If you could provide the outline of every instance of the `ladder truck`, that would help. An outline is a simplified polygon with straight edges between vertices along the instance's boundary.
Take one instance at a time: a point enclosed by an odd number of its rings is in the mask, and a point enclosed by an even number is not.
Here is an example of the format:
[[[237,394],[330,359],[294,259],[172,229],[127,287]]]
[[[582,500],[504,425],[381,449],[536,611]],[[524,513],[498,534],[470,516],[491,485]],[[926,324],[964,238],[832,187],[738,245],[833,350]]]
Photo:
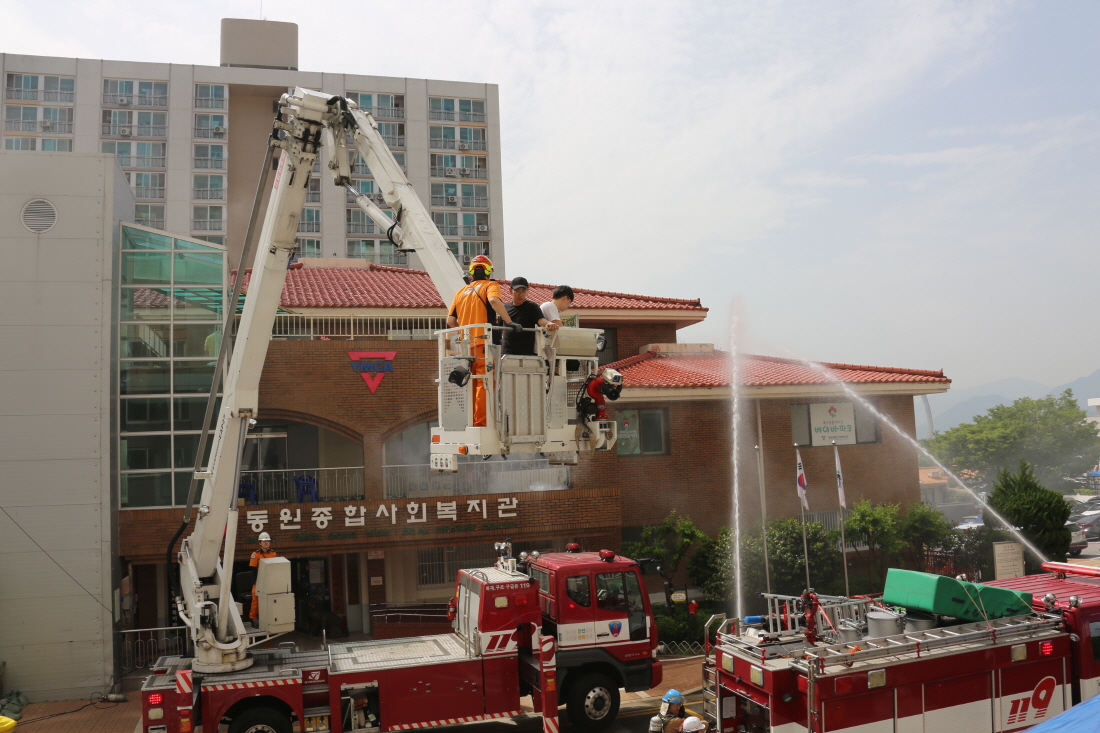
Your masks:
[[[378,671],[394,653],[347,646],[345,658],[329,654],[323,666],[289,652],[259,651],[258,647],[293,628],[294,597],[290,590],[288,562],[282,558],[265,558],[258,567],[257,592],[261,607],[259,628],[246,628],[231,592],[231,570],[236,541],[241,453],[250,423],[258,416],[259,382],[311,174],[323,144],[331,149],[329,166],[336,185],[344,188],[402,251],[416,253],[446,303],[464,283],[461,270],[369,115],[345,98],[296,87],[281,98],[245,242],[244,264],[251,248],[256,250],[236,338],[223,338],[216,366],[225,398],[215,415],[213,389],[202,435],[182,526],[170,544],[169,555],[194,518],[194,526],[176,554],[181,579],[174,605],[193,642],[194,658],[173,662],[179,685],[193,690],[190,705],[201,706],[204,695],[229,689],[282,688],[285,706],[278,715],[265,707],[267,720],[291,714],[304,726],[303,698],[320,701],[314,686],[351,669]],[[457,470],[457,457],[539,452],[565,463],[576,462],[576,453],[610,449],[615,443],[615,423],[601,418],[587,387],[597,378],[601,330],[566,328],[549,335],[536,328],[538,357],[503,356],[498,347],[486,346],[486,379],[490,405],[488,426],[472,427],[471,385],[447,381],[457,366],[470,365],[475,341],[470,329],[451,329],[440,333],[440,414],[447,416],[432,441],[433,463],[438,470]],[[437,681],[435,692],[459,684],[444,695],[479,699],[481,708],[500,707],[489,702],[489,684],[479,628],[455,651],[459,640],[402,642],[413,648],[439,647],[444,661],[464,660],[463,682]],[[151,700],[164,700],[164,691],[155,684],[145,697],[147,733],[186,732],[194,722],[191,712],[169,715]],[[392,215],[351,186],[352,153],[364,158]],[[231,714],[214,703],[202,713],[210,731]],[[370,726],[351,727],[331,712],[319,717],[332,722],[332,730],[371,730]],[[282,725],[242,727],[237,723],[233,732],[283,730]],[[402,716],[391,712],[383,720],[384,730],[393,730]],[[430,654],[413,664],[411,651],[402,664],[416,668],[432,663]],[[244,280],[241,267],[229,303],[236,303]],[[518,591],[525,580],[508,577],[506,591]],[[226,308],[225,334],[230,334],[235,308]],[[207,466],[198,465],[209,437],[210,447]],[[421,674],[417,683],[430,686],[431,675]],[[293,687],[302,698],[287,699],[286,690]],[[263,194],[269,194],[266,212],[260,216]],[[174,696],[180,710],[196,710]],[[338,694],[328,708],[340,713]],[[542,649],[543,666],[555,655]],[[536,629],[523,631],[520,647]],[[313,666],[312,677],[304,677],[302,669]],[[493,326],[484,324],[478,328],[489,334]]]
[[[737,733],[996,733],[1024,730],[1100,693],[1100,568],[1050,562],[1042,564],[1045,573],[975,585],[952,578],[910,572],[921,586],[938,588],[938,606],[926,605],[921,594],[909,594],[900,612],[890,599],[892,568],[882,602],[863,597],[819,596],[809,589],[800,596],[765,595],[767,613],[738,620],[712,616],[706,628],[717,632],[703,662],[703,710],[714,731]],[[952,606],[961,609],[970,602],[970,612],[952,611],[963,618],[946,615]],[[1006,606],[992,599],[1009,598]]]

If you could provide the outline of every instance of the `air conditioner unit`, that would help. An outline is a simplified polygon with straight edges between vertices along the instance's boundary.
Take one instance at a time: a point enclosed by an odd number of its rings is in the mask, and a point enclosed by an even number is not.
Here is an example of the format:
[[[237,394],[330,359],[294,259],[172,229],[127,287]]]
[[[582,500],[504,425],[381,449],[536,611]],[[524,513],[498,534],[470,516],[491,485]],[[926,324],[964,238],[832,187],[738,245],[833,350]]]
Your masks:
[[[121,136],[131,136],[132,132],[131,127],[120,127],[118,133]]]
[[[446,176],[451,177],[452,177],[456,176],[457,170],[456,168],[446,168],[445,172]]]
[[[131,101],[130,97],[120,96],[118,99],[118,104],[121,106],[126,106],[130,105]]]
[[[479,232],[488,232],[489,230],[489,226],[483,224],[478,226],[477,228]]]
[[[457,196],[448,196],[447,198],[447,202],[450,203],[457,203]]]
[[[458,146],[458,150],[467,150],[469,149],[467,144],[465,143],[459,143]]]
[[[463,254],[462,259],[463,264],[470,264],[472,257],[471,255],[464,255]]]
[[[46,130],[50,130],[52,127],[52,120],[45,119],[40,121],[40,125],[41,129]]]
[[[221,134],[226,132],[226,128],[222,126],[214,126],[212,129],[215,134]]]
[[[374,201],[378,203],[384,203],[384,196],[380,193],[375,193],[371,195]]]
[[[459,172],[461,176],[469,176],[471,173],[471,169],[467,168],[460,168]]]

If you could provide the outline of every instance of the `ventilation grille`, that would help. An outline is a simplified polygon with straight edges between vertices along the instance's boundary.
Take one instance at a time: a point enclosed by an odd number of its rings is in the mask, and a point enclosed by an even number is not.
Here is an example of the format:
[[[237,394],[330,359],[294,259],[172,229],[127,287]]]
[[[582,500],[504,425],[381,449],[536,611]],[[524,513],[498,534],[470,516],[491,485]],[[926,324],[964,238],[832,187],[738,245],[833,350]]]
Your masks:
[[[29,230],[37,233],[46,232],[55,225],[57,218],[57,212],[53,204],[46,200],[38,199],[30,202],[25,205],[22,212],[22,223]]]

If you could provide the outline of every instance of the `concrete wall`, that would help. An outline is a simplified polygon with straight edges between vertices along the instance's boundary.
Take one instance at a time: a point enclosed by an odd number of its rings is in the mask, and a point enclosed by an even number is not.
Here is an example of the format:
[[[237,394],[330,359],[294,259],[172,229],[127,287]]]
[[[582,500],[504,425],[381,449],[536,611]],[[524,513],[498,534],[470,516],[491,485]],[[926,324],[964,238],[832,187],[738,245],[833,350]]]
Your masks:
[[[3,687],[23,690],[32,701],[86,698],[91,692],[107,692],[114,670],[112,643],[112,594],[117,582],[112,552],[116,520],[112,481],[114,404],[113,243],[119,218],[133,213],[133,199],[112,157],[93,154],[0,152],[0,303],[0,342],[6,345],[0,352],[0,494],[5,512],[0,517],[0,658],[8,663]],[[44,197],[56,207],[57,221],[51,230],[37,234],[23,227],[20,214],[27,201]]]

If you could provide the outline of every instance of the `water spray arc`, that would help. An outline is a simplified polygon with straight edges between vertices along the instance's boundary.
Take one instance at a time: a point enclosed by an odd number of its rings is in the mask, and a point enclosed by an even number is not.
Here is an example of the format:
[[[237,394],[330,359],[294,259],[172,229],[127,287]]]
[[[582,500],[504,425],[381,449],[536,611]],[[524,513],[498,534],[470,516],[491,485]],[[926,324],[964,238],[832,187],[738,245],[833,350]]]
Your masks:
[[[739,344],[739,305],[735,299],[731,304],[730,329],[731,393],[731,432],[732,448],[731,452],[732,472],[732,561],[734,581],[735,612],[738,619],[744,617],[742,585],[741,544],[739,443],[741,364]]]
[[[994,510],[975,492],[937,459],[918,441],[906,433],[897,425],[880,411],[869,401],[844,382],[838,378],[822,364],[798,357],[794,357],[800,362],[819,373],[829,381],[837,385],[843,392],[873,413],[878,420],[887,425],[900,436],[911,444],[968,493],[991,515],[1010,531],[1040,562],[1047,562],[1048,558],[1018,530],[1010,525],[1001,515]]]

